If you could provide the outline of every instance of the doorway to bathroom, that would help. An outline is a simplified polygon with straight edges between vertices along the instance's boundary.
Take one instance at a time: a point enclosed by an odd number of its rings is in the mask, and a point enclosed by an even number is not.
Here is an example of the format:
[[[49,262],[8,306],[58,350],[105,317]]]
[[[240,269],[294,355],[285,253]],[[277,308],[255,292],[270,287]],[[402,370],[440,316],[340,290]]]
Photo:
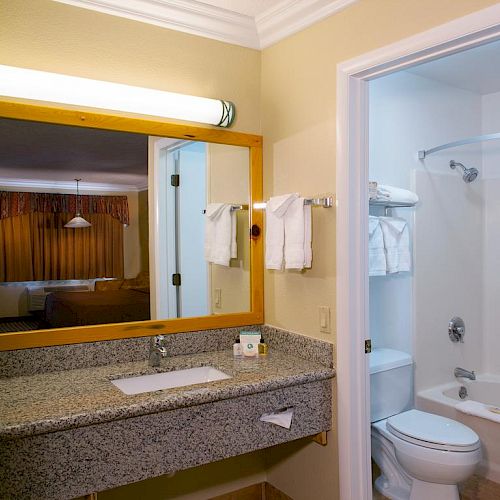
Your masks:
[[[369,192],[368,185],[372,172],[372,160],[378,159],[372,173],[381,179],[382,186],[392,186],[425,193],[427,218],[434,221],[436,211],[453,222],[470,219],[471,223],[479,217],[476,192],[480,184],[466,183],[462,177],[474,177],[469,169],[478,167],[473,146],[460,157],[448,159],[444,170],[437,156],[419,162],[418,152],[471,136],[473,123],[481,136],[484,124],[472,116],[464,101],[446,118],[455,126],[443,128],[450,137],[438,137],[430,132],[440,121],[432,118],[420,137],[413,137],[403,145],[397,135],[417,119],[424,97],[430,97],[424,89],[420,89],[420,99],[412,103],[418,107],[397,117],[410,102],[391,98],[395,91],[382,88],[383,76],[394,85],[399,78],[402,90],[417,90],[416,79],[429,79],[427,74],[397,73],[402,70],[414,70],[417,65],[493,42],[500,37],[500,7],[495,6],[340,65],[338,71],[338,115],[339,131],[337,167],[338,225],[337,230],[338,252],[337,264],[339,289],[338,300],[338,395],[341,498],[372,499],[371,467],[369,366],[364,350],[370,350],[365,341],[370,337],[375,348],[391,344],[412,356],[428,346],[423,335],[421,348],[416,348],[413,335],[401,335],[401,332],[415,332],[415,294],[425,297],[427,287],[432,286],[437,274],[427,265],[428,275],[420,277],[419,289],[412,269],[433,256],[430,228],[439,233],[439,226],[429,226],[415,219],[416,210],[423,206],[423,201],[414,209],[409,207],[396,209],[386,215],[396,215],[406,221],[411,269],[388,273],[394,276],[368,277]],[[370,114],[378,99],[383,112],[375,130]],[[463,196],[472,207],[460,206],[458,217],[452,210],[458,196]],[[468,252],[476,252],[474,233],[466,230],[462,233],[475,243],[463,250],[460,259]],[[438,321],[435,315],[426,314],[419,310],[419,328],[425,328],[423,321]],[[385,215],[385,208],[373,207],[372,216]],[[484,97],[476,99],[485,110],[492,109]],[[378,137],[378,148],[370,149],[370,136]],[[409,147],[412,152],[410,160],[402,154],[402,147]],[[442,194],[438,201],[428,197],[437,190]],[[446,251],[443,266],[450,264],[450,252]],[[481,259],[465,271],[473,274]],[[428,375],[424,371],[416,377],[417,384]],[[419,252],[415,261],[413,245],[418,242]],[[461,164],[450,169],[451,159]],[[413,172],[408,171],[412,162],[417,162]],[[445,322],[444,339],[449,343]],[[441,191],[437,185],[436,181],[443,181]],[[444,202],[447,210],[443,211],[439,204]],[[370,302],[370,290],[376,299]],[[437,346],[434,352],[439,353],[442,346]],[[457,348],[454,352],[455,359],[459,356]],[[408,144],[417,139],[420,144]],[[391,173],[385,172],[391,164]]]

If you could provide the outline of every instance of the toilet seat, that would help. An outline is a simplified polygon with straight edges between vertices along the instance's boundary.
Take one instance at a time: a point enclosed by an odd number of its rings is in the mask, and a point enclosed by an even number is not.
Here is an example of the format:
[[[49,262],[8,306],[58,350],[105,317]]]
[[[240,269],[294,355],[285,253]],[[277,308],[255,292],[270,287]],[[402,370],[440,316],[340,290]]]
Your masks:
[[[476,450],[480,447],[480,443],[479,438],[474,431],[459,422],[447,418],[417,410],[410,410],[390,417],[387,421],[386,429],[393,435],[409,443],[419,446],[432,449],[457,452],[468,452]]]

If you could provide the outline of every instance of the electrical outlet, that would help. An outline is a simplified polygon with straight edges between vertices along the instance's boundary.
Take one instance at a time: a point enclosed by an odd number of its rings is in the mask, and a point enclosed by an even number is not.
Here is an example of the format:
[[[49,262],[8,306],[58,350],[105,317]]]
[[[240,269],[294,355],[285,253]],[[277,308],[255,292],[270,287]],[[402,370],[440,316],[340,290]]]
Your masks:
[[[214,292],[214,297],[215,307],[217,308],[221,308],[222,306],[221,288],[216,288]]]
[[[325,333],[331,333],[331,329],[330,308],[327,306],[320,306],[319,309],[319,320],[320,332]]]

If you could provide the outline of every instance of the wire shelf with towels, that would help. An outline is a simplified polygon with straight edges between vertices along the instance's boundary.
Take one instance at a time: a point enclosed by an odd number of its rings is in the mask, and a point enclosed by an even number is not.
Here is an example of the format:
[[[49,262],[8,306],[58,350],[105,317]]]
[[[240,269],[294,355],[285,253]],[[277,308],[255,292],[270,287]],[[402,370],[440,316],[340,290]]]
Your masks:
[[[380,207],[384,208],[384,215],[389,215],[390,211],[394,208],[411,208],[416,206],[416,203],[411,203],[392,201],[386,200],[373,199],[369,200],[369,207]]]
[[[334,196],[326,196],[328,197],[304,198],[304,205],[309,205],[313,207],[318,207],[329,208],[333,207],[334,203]],[[253,209],[265,209],[267,204],[266,202],[258,202],[253,204]]]

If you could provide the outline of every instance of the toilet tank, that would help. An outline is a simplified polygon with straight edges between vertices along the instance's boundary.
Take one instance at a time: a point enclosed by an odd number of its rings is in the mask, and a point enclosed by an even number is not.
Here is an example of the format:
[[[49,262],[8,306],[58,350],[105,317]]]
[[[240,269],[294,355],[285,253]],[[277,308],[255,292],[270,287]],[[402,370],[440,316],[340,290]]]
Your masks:
[[[413,361],[411,355],[404,352],[391,349],[382,348],[380,349],[374,349],[369,356],[370,373],[371,407],[371,422],[375,422],[402,412],[412,407],[413,387]]]

